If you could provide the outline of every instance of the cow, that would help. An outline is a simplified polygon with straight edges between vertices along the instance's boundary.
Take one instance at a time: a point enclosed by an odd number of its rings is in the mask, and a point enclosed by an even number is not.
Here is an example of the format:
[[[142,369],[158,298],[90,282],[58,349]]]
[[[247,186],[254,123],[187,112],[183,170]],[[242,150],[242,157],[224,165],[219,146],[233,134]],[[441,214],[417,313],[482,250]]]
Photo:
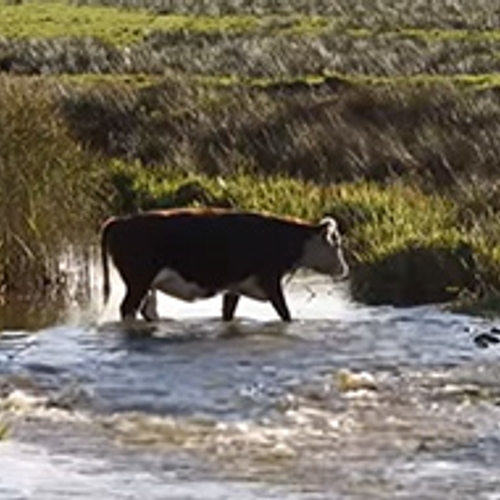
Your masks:
[[[240,297],[244,296],[263,301],[270,301],[282,321],[291,322],[291,316],[285,300],[281,283],[284,276],[301,267],[338,278],[344,278],[348,272],[341,245],[341,238],[334,218],[326,218],[316,225],[301,220],[227,209],[173,209],[144,212],[134,215],[110,218],[103,226],[101,236],[104,298],[106,303],[110,293],[108,253],[126,286],[125,296],[120,306],[121,319],[135,318],[138,311],[147,322],[159,319],[156,309],[156,290],[186,301],[208,298],[223,293],[222,318],[226,321],[232,320]]]

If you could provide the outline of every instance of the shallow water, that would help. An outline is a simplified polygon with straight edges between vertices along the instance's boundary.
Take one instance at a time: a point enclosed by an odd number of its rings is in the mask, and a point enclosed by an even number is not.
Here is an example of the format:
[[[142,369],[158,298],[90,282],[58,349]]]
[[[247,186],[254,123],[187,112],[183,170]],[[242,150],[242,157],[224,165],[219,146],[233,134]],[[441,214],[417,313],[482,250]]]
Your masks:
[[[288,326],[277,321],[271,306],[243,300],[238,313],[241,318],[229,325],[220,322],[220,298],[188,305],[162,297],[161,312],[169,318],[150,326],[140,322],[126,326],[116,320],[118,294],[105,312],[73,310],[57,325],[36,331],[6,330],[0,334],[0,426],[7,428],[7,435],[0,443],[0,499],[110,498],[114,499],[164,498],[181,499],[320,499],[397,498],[500,499],[500,367],[498,346],[480,350],[473,342],[474,335],[495,325],[490,321],[452,314],[433,307],[409,309],[371,308],[351,303],[343,287],[319,279],[296,279],[285,291],[296,321]]]

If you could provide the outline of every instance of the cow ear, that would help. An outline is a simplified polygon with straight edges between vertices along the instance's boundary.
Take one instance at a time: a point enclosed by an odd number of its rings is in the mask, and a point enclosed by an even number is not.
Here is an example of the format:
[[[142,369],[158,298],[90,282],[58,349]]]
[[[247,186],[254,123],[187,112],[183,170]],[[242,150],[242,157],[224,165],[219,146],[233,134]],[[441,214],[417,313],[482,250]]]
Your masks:
[[[318,225],[318,229],[323,237],[329,240],[331,240],[334,234],[338,233],[338,226],[336,220],[331,217],[324,217]]]

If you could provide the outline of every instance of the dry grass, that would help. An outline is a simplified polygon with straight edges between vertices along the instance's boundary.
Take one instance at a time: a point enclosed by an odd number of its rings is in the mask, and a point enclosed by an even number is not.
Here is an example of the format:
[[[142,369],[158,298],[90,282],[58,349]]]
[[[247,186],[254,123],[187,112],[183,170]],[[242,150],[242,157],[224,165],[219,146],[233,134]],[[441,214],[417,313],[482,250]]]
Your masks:
[[[335,17],[342,26],[373,29],[411,27],[415,28],[488,29],[499,26],[498,9],[500,5],[499,0],[451,0],[444,2],[436,2],[405,0],[338,0],[334,2],[327,0],[200,0],[196,2],[189,2],[185,0],[79,0],[74,3],[81,5],[101,5],[148,9],[158,12],[197,15],[211,15],[216,16],[236,14],[253,14],[258,15],[281,14],[298,14]]]
[[[211,175],[227,175],[242,169],[259,174],[296,176],[318,182],[342,182],[362,179],[381,181],[397,177],[410,178],[438,191],[480,179],[496,178],[500,159],[500,149],[497,139],[500,134],[500,97],[495,90],[465,92],[451,85],[389,86],[374,88],[349,84],[340,80],[333,80],[316,86],[300,85],[280,86],[272,85],[256,88],[195,85],[181,79],[165,79],[161,84],[137,88],[118,84],[104,85],[67,92],[63,102],[64,114],[75,136],[84,144],[100,154],[128,160],[138,160],[145,166],[167,164],[185,171],[205,172]]]
[[[261,79],[285,79],[336,74],[354,77],[411,77],[417,75],[444,75],[450,77],[457,75],[493,75],[500,70],[499,58],[500,38],[497,33],[489,37],[477,38],[472,35],[455,38],[416,36],[414,32],[372,33],[364,35],[332,29],[318,34],[292,33],[288,35],[278,35],[273,31],[246,31],[233,33],[224,31],[204,32],[157,30],[131,44],[120,46],[98,36],[35,37],[36,33],[26,38],[0,38],[0,69],[16,74],[76,74],[80,73],[129,74],[163,74],[172,72],[218,79],[235,78],[241,81]]]

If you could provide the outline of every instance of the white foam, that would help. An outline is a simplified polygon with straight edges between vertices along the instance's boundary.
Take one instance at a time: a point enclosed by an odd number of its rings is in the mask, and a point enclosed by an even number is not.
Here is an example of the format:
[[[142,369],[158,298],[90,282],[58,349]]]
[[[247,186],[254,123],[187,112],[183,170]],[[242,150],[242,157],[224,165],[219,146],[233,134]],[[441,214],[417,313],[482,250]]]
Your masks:
[[[146,497],[151,500],[175,499],[210,500],[218,500],[224,498],[237,498],[242,500],[307,498],[303,494],[295,495],[290,491],[268,485],[264,487],[247,482],[179,480],[173,471],[158,469],[153,473],[134,466],[134,464],[121,461],[116,465],[106,460],[94,457],[85,457],[51,452],[39,446],[9,441],[0,442],[0,499],[17,498],[43,500],[82,498],[89,500],[143,500],[146,491]]]

